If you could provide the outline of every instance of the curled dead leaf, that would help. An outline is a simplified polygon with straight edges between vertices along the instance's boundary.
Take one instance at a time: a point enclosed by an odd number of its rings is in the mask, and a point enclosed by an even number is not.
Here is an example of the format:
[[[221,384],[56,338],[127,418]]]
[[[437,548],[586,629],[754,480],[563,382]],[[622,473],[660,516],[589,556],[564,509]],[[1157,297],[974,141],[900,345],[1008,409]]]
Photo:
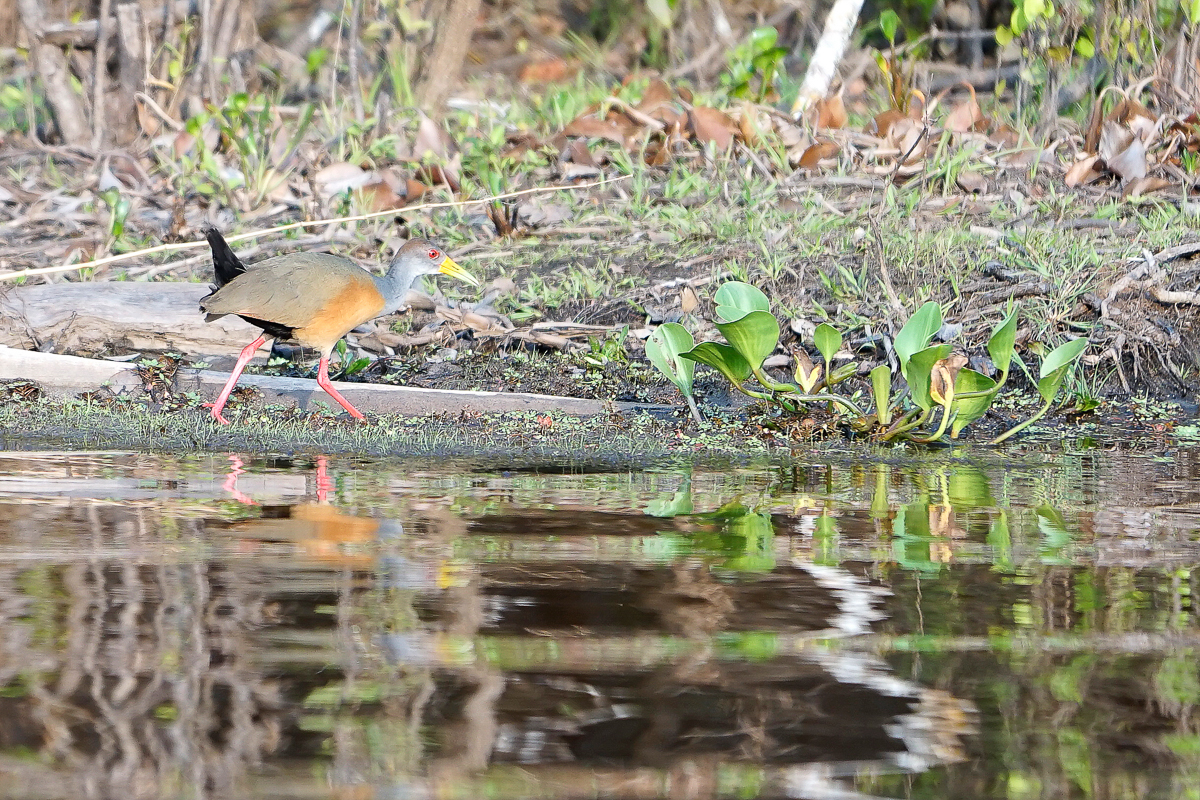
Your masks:
[[[347,190],[361,188],[375,179],[374,174],[363,169],[357,165],[343,161],[331,164],[318,171],[313,178],[315,184],[323,191],[331,195]]]
[[[1101,173],[1094,168],[1099,159],[1099,155],[1090,155],[1073,163],[1067,170],[1064,176],[1064,182],[1069,187],[1089,184],[1100,178]]]
[[[705,145],[711,142],[720,150],[727,150],[732,144],[739,130],[737,125],[730,116],[716,109],[700,106],[695,106],[690,109],[689,120],[693,136],[700,144]]]
[[[439,161],[449,159],[455,149],[453,141],[447,132],[423,112],[421,112],[419,125],[412,149],[412,155],[415,160],[423,160],[430,158]]]
[[[1129,129],[1114,121],[1106,121],[1102,127],[1099,148],[1099,154],[1109,169],[1127,182],[1145,177],[1147,172],[1147,157],[1145,143]]]
[[[563,135],[605,139],[621,145],[625,144],[626,131],[612,122],[598,119],[593,116],[581,116],[569,123],[563,130]]]
[[[1131,181],[1122,194],[1125,198],[1142,196],[1167,189],[1177,188],[1178,184],[1160,177],[1154,176],[1147,176]]]
[[[987,188],[987,181],[980,172],[972,170],[965,170],[960,172],[956,180],[958,187],[964,191],[970,193],[984,193]]]
[[[822,160],[836,158],[842,150],[838,144],[830,140],[819,140],[804,150],[796,164],[797,169],[816,170]]]
[[[685,284],[680,291],[680,307],[683,314],[690,314],[698,307],[699,303],[697,294],[691,286]]]
[[[986,127],[986,119],[981,110],[975,94],[974,88],[968,84],[969,98],[959,103],[948,113],[944,125],[946,129],[956,133],[963,133],[980,130],[982,126]]]
[[[816,116],[816,127],[820,129],[840,129],[845,127],[848,121],[848,116],[841,93],[822,99],[815,104]]]
[[[518,79],[524,84],[540,84],[560,82],[570,77],[573,71],[565,59],[556,56],[528,62],[521,70]]]
[[[866,133],[882,138],[888,138],[893,128],[898,122],[905,121],[912,122],[904,114],[895,109],[889,109],[878,114],[869,122],[865,128]]]

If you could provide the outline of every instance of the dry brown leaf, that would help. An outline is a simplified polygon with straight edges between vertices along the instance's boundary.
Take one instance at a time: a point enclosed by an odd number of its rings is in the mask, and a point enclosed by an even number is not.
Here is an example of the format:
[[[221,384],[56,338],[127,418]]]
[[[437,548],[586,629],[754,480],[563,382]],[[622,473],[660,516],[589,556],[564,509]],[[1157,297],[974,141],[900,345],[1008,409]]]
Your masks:
[[[373,174],[352,163],[343,161],[333,163],[318,171],[314,176],[313,180],[322,190],[330,194],[336,194],[342,191],[362,187],[373,180]]]
[[[535,134],[528,132],[518,132],[509,134],[506,138],[507,146],[501,153],[502,157],[518,158],[528,152],[539,150],[542,146],[542,142]]]
[[[410,178],[405,180],[405,196],[406,202],[412,202],[420,198],[429,191],[431,187],[415,179]]]
[[[668,84],[660,78],[655,78],[649,84],[641,100],[636,107],[641,111],[647,113],[656,106],[664,102],[669,102],[673,99],[674,94]]]
[[[196,141],[195,137],[186,131],[181,131],[173,137],[172,146],[172,150],[176,158],[178,158],[190,152],[194,146]]]
[[[749,102],[744,102],[739,117],[739,128],[742,140],[749,144],[756,144],[762,136],[763,132],[770,129],[771,125],[770,119],[764,114],[760,114],[757,108]]]
[[[406,199],[396,193],[388,182],[378,178],[362,186],[359,190],[364,208],[373,212],[400,208],[405,205]]]
[[[887,138],[894,126],[901,121],[905,121],[912,122],[904,114],[895,109],[889,109],[875,116],[873,120],[868,123],[864,131],[869,134],[874,135],[880,138]]]
[[[816,102],[816,127],[820,129],[839,129],[844,128],[848,121],[848,115],[843,100],[842,95],[839,93]]]
[[[139,99],[135,104],[135,108],[139,127],[148,138],[154,138],[161,131],[163,124],[158,116],[148,111],[143,101]]]
[[[980,130],[980,125],[986,126],[986,119],[983,115],[974,92],[974,88],[967,84],[971,96],[958,104],[948,113],[944,124],[945,128],[955,133],[963,133]]]
[[[531,84],[540,84],[564,81],[572,75],[573,71],[565,59],[558,57],[551,57],[530,62],[523,67],[519,74],[519,79],[522,83]]]
[[[924,157],[928,144],[928,140],[924,135],[925,130],[922,122],[905,117],[895,121],[891,126],[888,134],[885,138],[899,150],[899,157],[903,159],[903,163],[910,164]]]
[[[1146,176],[1129,183],[1122,196],[1126,198],[1142,196],[1167,189],[1177,188],[1178,184],[1160,177],[1154,176]]]
[[[654,79],[649,85],[641,100],[634,108],[649,117],[670,126],[679,121],[683,116],[675,103],[674,94],[668,84],[661,79]]]
[[[598,164],[594,158],[586,142],[581,139],[574,139],[569,142],[563,154],[564,160],[581,166],[592,168],[598,168]]]
[[[447,132],[421,111],[417,134],[412,147],[412,155],[415,160],[424,160],[429,157],[440,161],[449,159],[454,149],[453,141]]]
[[[682,314],[690,314],[699,306],[699,300],[697,294],[691,286],[685,285],[680,292],[680,306]]]
[[[1003,148],[1015,148],[1020,142],[1020,134],[1010,126],[1006,124],[1001,124],[990,136],[991,140],[997,145]]]
[[[1098,153],[1109,169],[1127,182],[1145,177],[1147,170],[1147,159],[1145,143],[1129,129],[1114,121],[1105,121],[1102,128]]]
[[[1065,171],[1064,182],[1069,187],[1089,184],[1100,178],[1101,173],[1094,168],[1099,159],[1099,155],[1092,155],[1076,161]]]
[[[804,150],[796,164],[796,168],[811,170],[816,170],[821,160],[835,157],[840,153],[841,147],[831,140],[819,140]]]
[[[644,160],[647,165],[657,167],[666,166],[671,160],[671,149],[661,142],[652,142],[645,148],[644,155]]]
[[[457,168],[460,157],[457,153],[450,163],[441,166],[433,165],[424,165],[418,168],[415,173],[415,177],[432,187],[441,186],[447,186],[452,192],[457,193],[461,188],[457,173]]]
[[[574,136],[605,139],[623,146],[625,142],[625,132],[615,124],[609,121],[597,119],[593,116],[581,116],[569,123],[564,129],[563,134],[567,136]]]
[[[987,188],[987,181],[979,172],[971,170],[963,170],[957,177],[956,182],[959,188],[969,193],[985,193]]]
[[[689,116],[693,135],[700,144],[706,145],[710,142],[714,143],[719,150],[726,150],[731,146],[738,131],[738,127],[729,115],[716,109],[699,106],[695,106],[691,108]]]

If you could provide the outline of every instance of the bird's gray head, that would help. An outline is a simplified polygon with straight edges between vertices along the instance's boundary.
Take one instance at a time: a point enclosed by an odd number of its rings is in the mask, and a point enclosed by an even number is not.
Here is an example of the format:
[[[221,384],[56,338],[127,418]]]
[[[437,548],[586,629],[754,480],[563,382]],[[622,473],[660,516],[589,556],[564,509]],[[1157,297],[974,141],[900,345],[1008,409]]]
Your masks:
[[[428,240],[417,238],[408,241],[400,248],[390,263],[387,273],[382,279],[376,279],[387,300],[385,312],[394,310],[402,304],[404,297],[417,279],[422,275],[439,273],[460,279],[472,285],[479,285],[479,281]]]

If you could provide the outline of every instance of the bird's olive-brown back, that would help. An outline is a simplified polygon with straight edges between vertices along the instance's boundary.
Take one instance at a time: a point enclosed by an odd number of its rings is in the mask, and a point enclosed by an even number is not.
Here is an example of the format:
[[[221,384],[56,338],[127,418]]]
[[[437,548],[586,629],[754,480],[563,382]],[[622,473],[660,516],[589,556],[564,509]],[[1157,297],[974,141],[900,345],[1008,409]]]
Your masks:
[[[384,307],[384,300],[369,273],[348,259],[330,254],[298,253],[271,258],[256,264],[202,301],[202,309],[210,314],[234,314],[277,323],[292,328],[296,340],[326,352],[351,329],[375,317]]]

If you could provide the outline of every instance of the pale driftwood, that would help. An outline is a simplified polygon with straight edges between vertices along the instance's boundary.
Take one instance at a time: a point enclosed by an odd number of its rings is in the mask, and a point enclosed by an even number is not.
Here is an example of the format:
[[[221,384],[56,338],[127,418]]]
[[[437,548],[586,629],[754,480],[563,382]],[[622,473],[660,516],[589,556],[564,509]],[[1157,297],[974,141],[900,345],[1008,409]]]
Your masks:
[[[793,116],[798,119],[810,108],[826,96],[856,25],[863,0],[836,0],[827,16],[825,26],[792,109]]]
[[[0,346],[0,381],[29,380],[37,383],[48,396],[59,398],[73,397],[79,393],[108,387],[115,393],[140,390],[143,386],[133,364],[43,353]]]
[[[189,354],[216,355],[235,352],[258,335],[258,329],[233,316],[206,323],[197,303],[210,289],[204,284],[168,283],[97,282],[13,287],[0,293],[0,344],[18,348],[89,354],[112,352],[116,347],[142,351],[176,351]]]
[[[420,416],[444,413],[498,413],[518,411],[557,412],[581,416],[638,410],[670,411],[670,406],[614,402],[523,393],[439,390],[377,384],[334,382],[335,388],[362,411]],[[134,364],[112,362],[14,349],[0,346],[0,381],[27,380],[38,384],[49,397],[70,398],[82,393],[106,388],[117,394],[140,394],[144,389]],[[295,404],[306,410],[314,409],[314,400],[338,410],[333,401],[310,379],[243,374],[238,386],[256,387],[266,404]],[[216,396],[230,375],[209,370],[181,369],[175,375],[174,390],[196,392],[210,401]]]

